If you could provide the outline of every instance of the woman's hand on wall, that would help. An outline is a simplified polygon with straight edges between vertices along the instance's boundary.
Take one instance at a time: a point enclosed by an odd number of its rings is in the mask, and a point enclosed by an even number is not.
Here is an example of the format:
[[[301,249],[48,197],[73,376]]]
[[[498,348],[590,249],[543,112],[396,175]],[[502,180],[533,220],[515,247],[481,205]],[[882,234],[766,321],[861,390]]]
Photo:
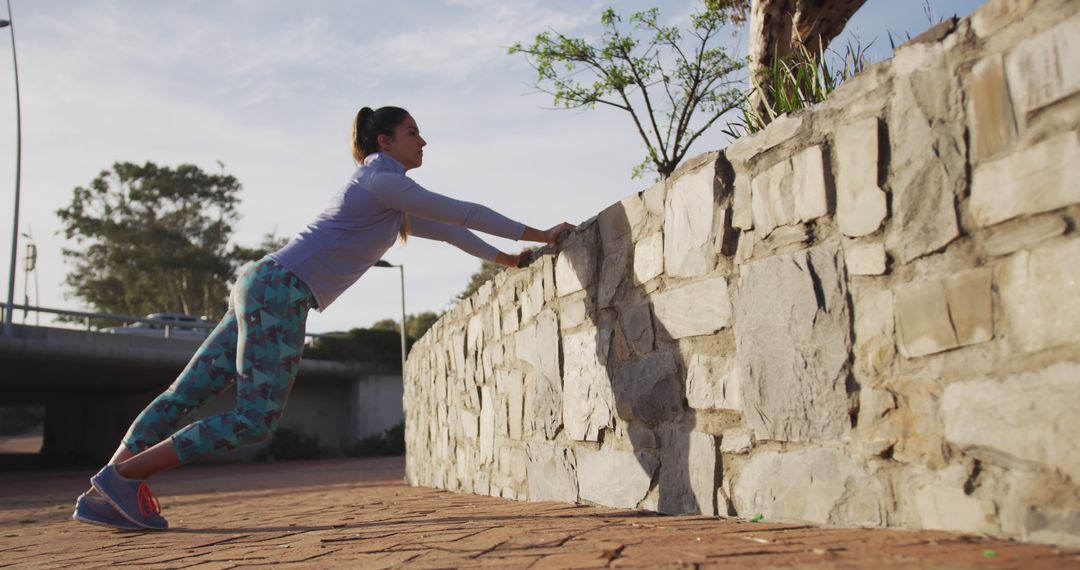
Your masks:
[[[538,230],[527,226],[521,238],[521,239],[527,241],[539,242],[549,244],[556,243],[562,236],[575,228],[575,226],[569,223],[563,222],[547,230]]]
[[[509,254],[500,252],[496,257],[494,261],[499,264],[510,267],[519,267],[522,256],[521,254]]]

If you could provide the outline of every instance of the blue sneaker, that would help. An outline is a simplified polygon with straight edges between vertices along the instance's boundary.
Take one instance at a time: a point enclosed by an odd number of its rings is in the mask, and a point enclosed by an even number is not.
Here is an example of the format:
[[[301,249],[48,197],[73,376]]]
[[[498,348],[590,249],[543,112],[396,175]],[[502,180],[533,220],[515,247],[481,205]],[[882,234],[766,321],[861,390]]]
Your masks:
[[[78,497],[75,510],[72,517],[76,521],[124,530],[142,530],[142,527],[129,521],[118,512],[100,495],[91,495],[84,493]]]
[[[168,523],[161,515],[158,501],[144,481],[125,478],[120,475],[114,465],[107,465],[90,479],[92,485],[118,513],[131,522],[143,528],[157,530],[164,530],[168,528]]]

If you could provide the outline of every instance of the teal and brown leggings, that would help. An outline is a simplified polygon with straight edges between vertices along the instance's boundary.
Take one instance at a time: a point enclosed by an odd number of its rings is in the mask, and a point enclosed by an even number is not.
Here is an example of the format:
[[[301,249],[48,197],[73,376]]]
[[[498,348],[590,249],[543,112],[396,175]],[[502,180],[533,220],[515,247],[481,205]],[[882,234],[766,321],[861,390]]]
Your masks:
[[[171,436],[176,453],[182,463],[222,454],[238,447],[267,439],[277,426],[299,367],[304,344],[306,316],[315,301],[307,285],[267,256],[246,269],[232,289],[228,311],[172,385],[152,402],[134,421],[122,443],[131,451],[138,453]],[[236,406],[232,410],[197,421],[176,431],[177,427],[189,414],[234,384],[236,388]]]

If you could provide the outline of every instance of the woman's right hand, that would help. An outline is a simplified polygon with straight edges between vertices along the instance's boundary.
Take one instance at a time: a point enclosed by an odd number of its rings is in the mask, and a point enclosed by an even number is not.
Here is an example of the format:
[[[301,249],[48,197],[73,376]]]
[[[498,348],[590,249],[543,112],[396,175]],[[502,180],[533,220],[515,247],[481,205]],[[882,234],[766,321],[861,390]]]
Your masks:
[[[565,234],[573,230],[577,226],[564,222],[563,222],[543,232],[544,236],[544,243],[550,244],[555,243]]]

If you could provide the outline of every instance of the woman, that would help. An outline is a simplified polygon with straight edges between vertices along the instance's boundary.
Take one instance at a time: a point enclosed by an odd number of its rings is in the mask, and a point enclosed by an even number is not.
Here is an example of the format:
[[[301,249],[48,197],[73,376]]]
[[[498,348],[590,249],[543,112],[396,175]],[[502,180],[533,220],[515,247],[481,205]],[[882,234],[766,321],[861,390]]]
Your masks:
[[[144,480],[166,469],[266,440],[276,427],[298,370],[304,343],[305,321],[309,308],[324,310],[392,246],[399,235],[404,242],[408,235],[448,242],[479,258],[516,267],[520,256],[500,252],[471,233],[468,228],[510,239],[552,243],[573,226],[563,223],[545,231],[530,228],[480,205],[460,201],[429,192],[405,176],[406,171],[422,166],[424,142],[414,119],[403,108],[383,107],[375,111],[365,107],[357,114],[353,131],[353,156],[360,165],[347,186],[333,197],[328,207],[290,243],[247,268],[232,289],[228,311],[174,383],[137,417],[109,464],[91,478],[92,488],[77,499],[75,520],[127,529],[166,529],[168,525]],[[238,402],[233,410],[175,429],[182,419],[235,382]]]

